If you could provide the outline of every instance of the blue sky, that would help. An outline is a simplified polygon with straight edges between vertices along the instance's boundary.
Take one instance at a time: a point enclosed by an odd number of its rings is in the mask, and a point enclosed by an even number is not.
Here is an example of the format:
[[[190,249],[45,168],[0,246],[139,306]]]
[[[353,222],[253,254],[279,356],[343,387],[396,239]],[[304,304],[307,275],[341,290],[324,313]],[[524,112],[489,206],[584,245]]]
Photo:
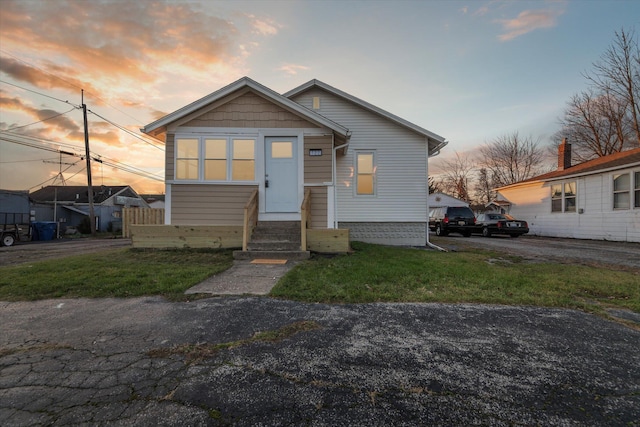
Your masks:
[[[450,145],[431,163],[435,172],[439,162],[457,152],[472,155],[479,146],[499,136],[516,131],[548,143],[569,98],[587,87],[583,75],[613,41],[615,31],[633,29],[640,33],[640,1],[479,1],[216,1],[164,2],[1,0],[0,13],[0,129],[27,133],[46,146],[82,147],[81,113],[76,109],[58,118],[16,129],[74,108],[61,99],[78,105],[82,86],[90,113],[92,150],[110,161],[162,176],[163,152],[108,123],[103,118],[134,132],[163,113],[171,112],[246,75],[281,93],[316,78],[445,137]],[[59,165],[41,162],[55,153],[0,140],[0,189],[27,189],[48,182],[59,172]],[[162,191],[162,182],[96,164],[97,184],[131,184],[139,192]],[[83,184],[82,161],[64,173],[68,183]]]

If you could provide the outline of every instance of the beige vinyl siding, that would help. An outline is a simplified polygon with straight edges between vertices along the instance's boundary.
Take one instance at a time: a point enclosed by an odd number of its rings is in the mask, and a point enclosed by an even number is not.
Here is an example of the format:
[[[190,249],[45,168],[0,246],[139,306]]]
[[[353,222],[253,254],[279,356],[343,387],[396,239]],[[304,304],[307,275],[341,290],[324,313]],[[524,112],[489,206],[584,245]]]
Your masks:
[[[207,107],[200,113],[196,112],[191,115],[193,118],[180,126],[191,127],[264,128],[317,128],[318,126],[311,123],[252,92],[247,92],[238,97],[230,97],[217,102],[215,108]]]
[[[174,159],[175,155],[174,151],[175,147],[175,135],[169,133],[166,135],[165,150],[165,180],[169,181],[174,179],[175,168]]]
[[[304,136],[304,179],[305,183],[323,183],[332,181],[332,136]],[[322,156],[309,156],[309,149],[322,149]]]
[[[306,187],[311,189],[311,216],[312,214],[311,228],[316,229],[327,229],[327,211],[328,207],[327,202],[327,187]]]
[[[427,221],[426,205],[428,192],[427,183],[427,145],[426,138],[393,123],[388,120],[318,88],[314,88],[297,96],[293,100],[308,108],[312,108],[313,96],[320,96],[320,108],[317,112],[348,128],[352,133],[346,156],[337,156],[337,219],[341,222],[423,222]],[[375,153],[376,185],[374,196],[359,196],[355,194],[354,183],[354,155],[359,149]]]
[[[251,192],[258,187],[254,185],[220,185],[174,184],[171,191],[171,225],[243,225],[244,206],[249,199]]]

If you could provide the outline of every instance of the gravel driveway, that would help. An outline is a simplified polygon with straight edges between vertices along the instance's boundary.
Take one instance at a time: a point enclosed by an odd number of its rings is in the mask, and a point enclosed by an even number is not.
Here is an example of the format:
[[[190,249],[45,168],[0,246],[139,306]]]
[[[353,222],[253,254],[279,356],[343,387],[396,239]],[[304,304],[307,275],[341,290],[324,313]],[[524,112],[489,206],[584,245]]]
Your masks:
[[[472,247],[505,251],[512,254],[535,260],[543,261],[547,260],[564,263],[573,263],[598,266],[616,267],[627,270],[640,272],[640,243],[602,241],[528,236],[523,236],[515,239],[507,236],[495,236],[488,238],[477,236],[466,238],[456,234],[452,234],[446,237],[437,237],[431,234],[430,241],[435,244],[450,250],[462,250],[468,247]]]

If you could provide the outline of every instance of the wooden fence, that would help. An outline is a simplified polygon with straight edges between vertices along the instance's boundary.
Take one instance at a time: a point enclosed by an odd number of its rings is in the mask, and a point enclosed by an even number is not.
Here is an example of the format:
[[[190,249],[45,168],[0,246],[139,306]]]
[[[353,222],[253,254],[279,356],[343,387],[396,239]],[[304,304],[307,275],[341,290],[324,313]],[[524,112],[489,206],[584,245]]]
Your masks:
[[[165,209],[159,208],[123,208],[122,215],[122,234],[123,238],[131,238],[131,225],[163,225],[164,223]]]

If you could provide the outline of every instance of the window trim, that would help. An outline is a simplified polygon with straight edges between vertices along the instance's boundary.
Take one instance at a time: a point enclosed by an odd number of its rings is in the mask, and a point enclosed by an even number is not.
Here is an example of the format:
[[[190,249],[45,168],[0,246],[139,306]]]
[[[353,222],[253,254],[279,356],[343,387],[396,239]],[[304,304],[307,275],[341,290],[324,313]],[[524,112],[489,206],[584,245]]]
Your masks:
[[[577,205],[578,199],[578,191],[577,180],[572,180],[568,181],[563,181],[550,184],[550,196],[551,204],[550,209],[552,214],[563,213],[576,214],[579,210]],[[565,190],[567,185],[572,185],[570,184],[574,184],[575,188],[574,194],[567,196]],[[560,210],[553,210],[553,200],[561,200]],[[574,199],[573,209],[569,210],[567,208],[567,199]],[[555,186],[560,187],[560,193],[559,197],[554,197],[554,190],[553,192]]]
[[[612,174],[612,209],[615,211],[620,211],[629,210],[632,208],[633,202],[631,198],[631,193],[632,185],[631,176],[630,172],[623,172],[625,173]],[[626,190],[615,190],[616,179],[625,175],[628,179],[628,186]],[[616,194],[627,194],[628,198],[628,205],[625,207],[616,207]]]
[[[633,207],[634,209],[639,208],[640,208],[640,171],[632,171],[634,178],[634,185],[633,189],[634,193],[634,202]]]
[[[257,183],[256,179],[257,151],[257,143],[258,139],[255,135],[219,134],[193,135],[182,134],[176,134],[174,140],[174,167],[173,182],[178,183],[204,183],[237,184],[253,184]],[[253,141],[253,179],[249,180],[233,180],[233,150],[234,140],[249,140]],[[184,179],[178,178],[178,160],[183,160],[183,158],[178,158],[178,141],[182,139],[185,140],[193,139],[198,140],[198,179]],[[214,180],[210,179],[206,179],[206,164],[207,160],[224,160],[222,159],[207,158],[206,149],[206,140],[226,140],[225,179],[223,180],[218,179]],[[245,161],[250,159],[241,159]]]
[[[377,196],[377,173],[376,154],[375,150],[354,150],[354,168],[353,181],[354,193],[355,197],[371,198]],[[372,155],[372,173],[364,173],[360,174],[358,168],[358,160],[360,155]],[[359,175],[371,175],[372,179],[372,193],[358,193]]]

